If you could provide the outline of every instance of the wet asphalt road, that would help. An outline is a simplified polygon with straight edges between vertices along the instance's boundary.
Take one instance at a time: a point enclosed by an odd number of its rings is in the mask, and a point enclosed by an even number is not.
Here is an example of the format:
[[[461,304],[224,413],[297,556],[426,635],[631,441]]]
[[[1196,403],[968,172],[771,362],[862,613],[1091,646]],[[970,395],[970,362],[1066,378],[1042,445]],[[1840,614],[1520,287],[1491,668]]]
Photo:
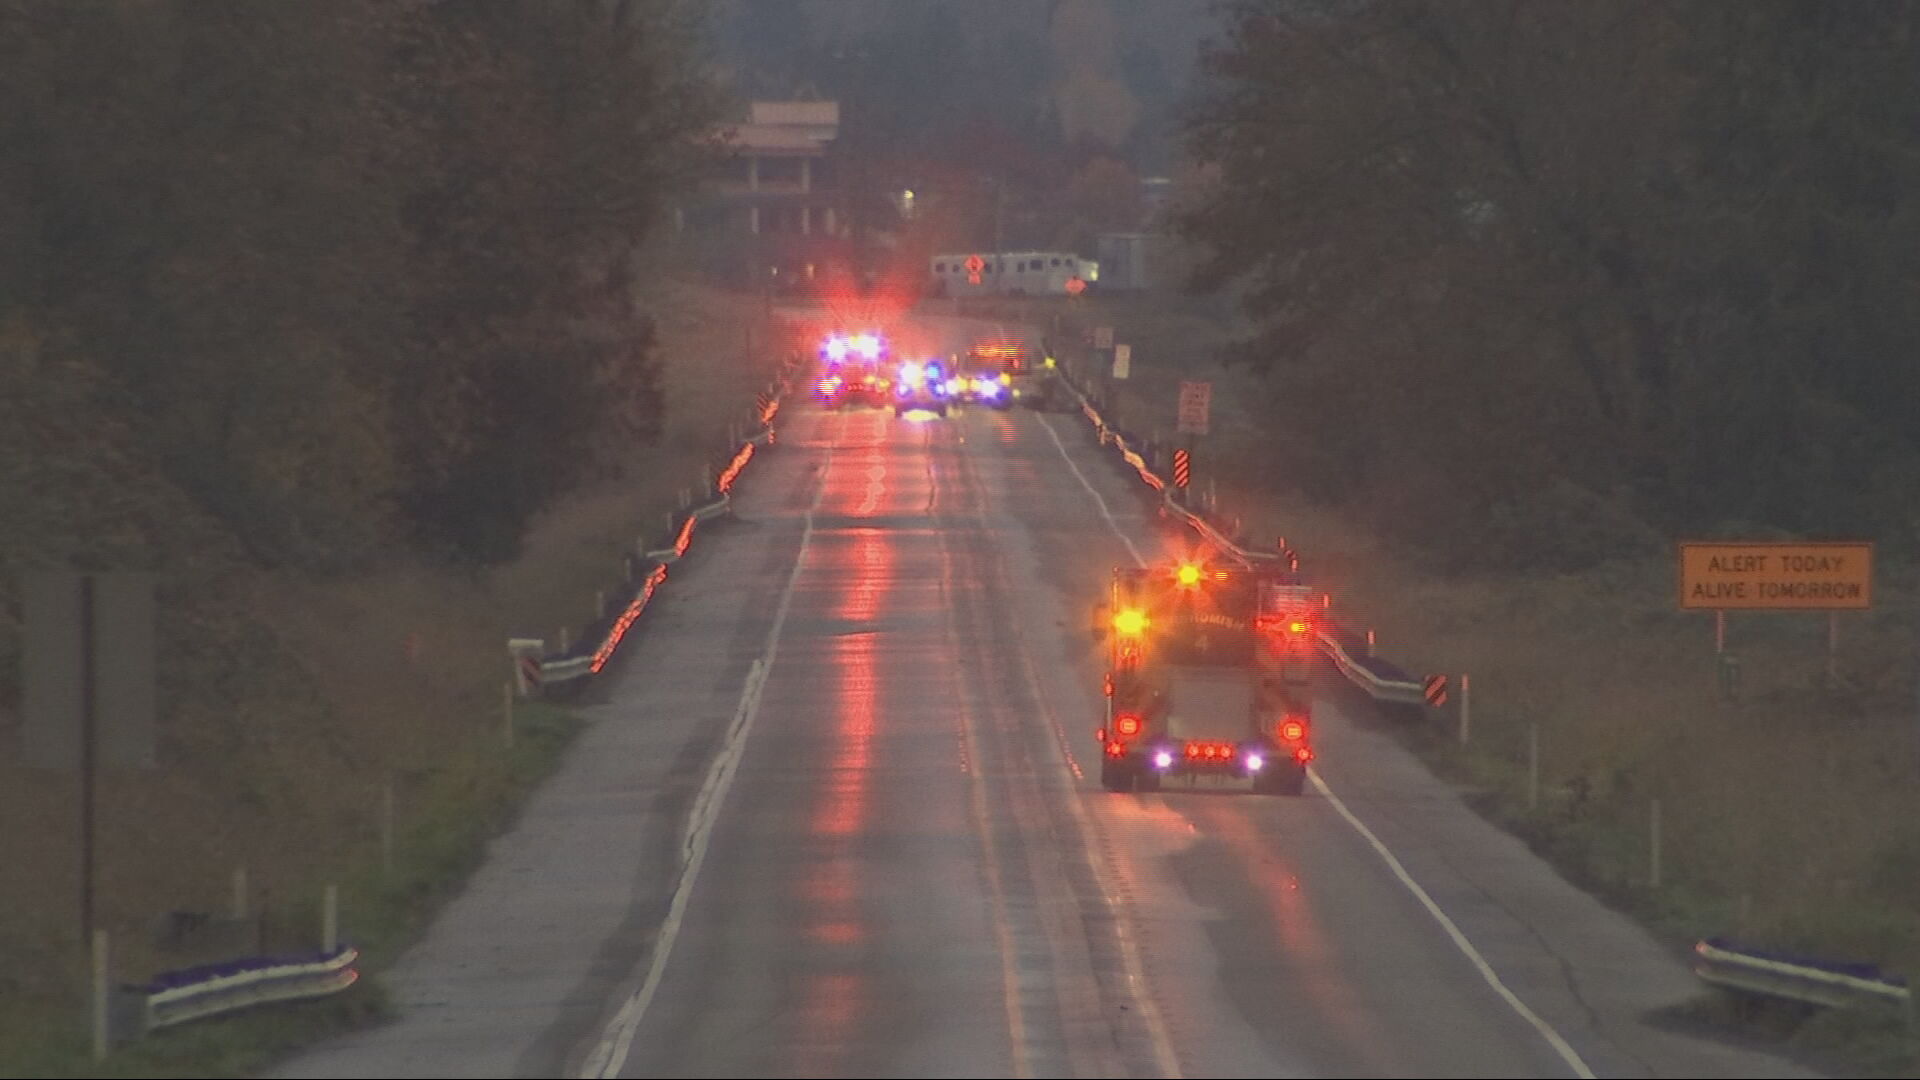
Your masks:
[[[965,409],[946,419],[897,419],[884,410],[790,408],[778,445],[747,474],[731,520],[703,534],[588,710],[594,726],[473,883],[390,979],[403,1018],[290,1061],[279,1075],[936,1076],[1339,1076],[1796,1075],[1773,1059],[1681,1036],[1643,1018],[1694,989],[1680,961],[1474,816],[1397,747],[1364,707],[1333,691],[1315,706],[1320,782],[1298,799],[1202,790],[1140,796],[1103,793],[1095,780],[1101,663],[1088,616],[1111,566],[1178,547],[1075,416]]]

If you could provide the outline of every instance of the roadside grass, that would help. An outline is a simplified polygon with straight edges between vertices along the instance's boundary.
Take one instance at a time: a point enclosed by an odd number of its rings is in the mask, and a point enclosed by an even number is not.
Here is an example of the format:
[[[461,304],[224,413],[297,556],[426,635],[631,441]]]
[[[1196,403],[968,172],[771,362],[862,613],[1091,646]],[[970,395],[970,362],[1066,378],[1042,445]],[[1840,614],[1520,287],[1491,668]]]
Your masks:
[[[478,577],[415,565],[393,566],[354,580],[320,582],[232,571],[183,614],[205,641],[195,653],[172,656],[163,675],[206,688],[225,705],[170,717],[161,770],[107,775],[101,810],[101,923],[112,931],[116,982],[142,983],[155,972],[233,956],[163,947],[157,927],[170,911],[226,912],[234,869],[244,867],[259,953],[301,953],[318,947],[322,885],[339,884],[341,937],[363,949],[361,984],[334,998],[197,1022],[121,1047],[97,1066],[86,1055],[83,981],[72,939],[72,778],[12,769],[2,804],[12,816],[3,835],[9,917],[0,938],[0,1076],[220,1076],[248,1074],[295,1047],[390,1015],[378,978],[459,888],[531,791],[554,769],[580,723],[559,705],[518,701],[513,747],[503,738],[508,636],[552,637],[591,619],[595,593],[616,582],[638,537],[658,538],[682,488],[696,486],[731,423],[744,422],[772,364],[745,352],[747,333],[764,334],[757,303],[698,286],[670,284],[654,297],[668,421],[659,446],[636,449],[633,466],[569,497],[534,524],[520,560]],[[394,869],[382,870],[382,816],[389,791],[394,809]]]
[[[538,702],[520,702],[516,708],[514,744],[505,748],[503,716],[499,747],[471,741],[437,767],[416,801],[416,812],[395,837],[393,871],[384,870],[378,859],[360,859],[338,879],[341,938],[361,949],[363,981],[351,991],[325,999],[240,1013],[164,1030],[118,1049],[99,1065],[91,1062],[77,1023],[78,1003],[62,1008],[44,1000],[19,1010],[10,1002],[0,1032],[0,1045],[27,1050],[0,1061],[0,1074],[11,1076],[222,1077],[247,1075],[279,1055],[332,1033],[391,1017],[390,1003],[374,975],[390,966],[484,858],[488,842],[509,827],[522,801],[555,769],[581,722],[561,708]],[[262,936],[293,951],[316,948],[322,912],[316,899],[306,898],[272,912]]]
[[[1413,673],[1453,675],[1454,704],[1394,731],[1481,814],[1519,836],[1571,881],[1643,921],[1678,952],[1702,937],[1723,936],[1757,947],[1880,965],[1886,971],[1920,976],[1920,716],[1916,716],[1920,597],[1915,568],[1884,560],[1876,572],[1876,611],[1841,615],[1837,685],[1825,678],[1827,619],[1817,614],[1729,616],[1728,649],[1740,662],[1736,696],[1722,695],[1711,615],[1677,611],[1670,560],[1619,561],[1581,573],[1447,577],[1421,568],[1336,511],[1304,499],[1263,448],[1291,403],[1217,360],[1225,334],[1152,304],[1081,308],[1075,317],[1115,326],[1115,340],[1190,342],[1190,347],[1136,349],[1131,380],[1106,384],[1121,422],[1145,434],[1172,432],[1180,379],[1213,378],[1213,431],[1194,454],[1197,482],[1217,485],[1220,516],[1239,523],[1246,543],[1267,547],[1284,534],[1310,579],[1327,587],[1344,624],[1377,630],[1378,652]],[[1730,1000],[1704,988],[1686,1017],[1838,1063],[1842,1072],[1909,1076],[1920,1064],[1904,1020],[1888,1011],[1800,1013]],[[1457,706],[1461,673],[1471,675],[1471,737],[1460,743]],[[1653,882],[1652,820],[1657,800],[1661,825],[1660,883]],[[1538,738],[1537,800],[1529,796],[1529,746]],[[1079,351],[1078,369],[1091,374],[1091,358]]]

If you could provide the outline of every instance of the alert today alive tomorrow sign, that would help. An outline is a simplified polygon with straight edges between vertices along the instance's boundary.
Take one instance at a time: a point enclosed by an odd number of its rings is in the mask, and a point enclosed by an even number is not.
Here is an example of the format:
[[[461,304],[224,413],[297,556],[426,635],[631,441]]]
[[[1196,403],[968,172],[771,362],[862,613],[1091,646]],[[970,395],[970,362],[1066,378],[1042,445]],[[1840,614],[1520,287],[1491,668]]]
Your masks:
[[[1706,610],[1865,610],[1871,608],[1872,546],[1871,542],[1808,543],[1722,542],[1684,542],[1680,544],[1680,608]]]

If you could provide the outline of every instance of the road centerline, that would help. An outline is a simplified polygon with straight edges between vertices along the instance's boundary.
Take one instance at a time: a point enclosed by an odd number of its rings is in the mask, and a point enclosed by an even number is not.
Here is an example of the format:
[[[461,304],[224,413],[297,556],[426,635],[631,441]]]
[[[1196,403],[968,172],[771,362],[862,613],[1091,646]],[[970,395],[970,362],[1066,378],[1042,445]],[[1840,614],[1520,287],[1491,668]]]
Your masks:
[[[633,1040],[661,982],[701,868],[714,825],[745,748],[758,708],[761,690],[772,668],[796,586],[813,537],[815,517],[826,495],[836,442],[830,442],[816,479],[816,493],[806,513],[801,538],[792,568],[780,595],[762,655],[746,679],[726,745],[716,757],[689,814],[688,829],[683,839],[683,866],[640,988],[625,1001],[603,1031],[578,1076],[604,1078],[618,1076],[630,1053]]]

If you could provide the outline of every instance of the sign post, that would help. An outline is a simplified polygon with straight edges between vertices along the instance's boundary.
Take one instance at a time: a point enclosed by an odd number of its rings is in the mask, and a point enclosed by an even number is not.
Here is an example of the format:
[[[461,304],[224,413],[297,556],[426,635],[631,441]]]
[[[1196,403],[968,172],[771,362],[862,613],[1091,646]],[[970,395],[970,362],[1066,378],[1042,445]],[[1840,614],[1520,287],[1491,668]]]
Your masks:
[[[1734,691],[1734,658],[1726,654],[1726,613],[1730,610],[1787,611],[1825,611],[1828,615],[1826,673],[1829,683],[1837,682],[1838,611],[1872,609],[1872,542],[1682,542],[1679,546],[1679,602],[1682,610],[1712,610],[1715,615],[1715,651],[1720,660],[1722,692],[1731,698]]]
[[[28,575],[22,583],[22,604],[26,636],[23,705],[25,757],[30,766],[79,772],[79,941],[85,950],[95,932],[97,775],[101,765],[144,768],[154,765],[155,662],[154,647],[154,581],[150,575],[127,573],[87,574],[50,572]]]

